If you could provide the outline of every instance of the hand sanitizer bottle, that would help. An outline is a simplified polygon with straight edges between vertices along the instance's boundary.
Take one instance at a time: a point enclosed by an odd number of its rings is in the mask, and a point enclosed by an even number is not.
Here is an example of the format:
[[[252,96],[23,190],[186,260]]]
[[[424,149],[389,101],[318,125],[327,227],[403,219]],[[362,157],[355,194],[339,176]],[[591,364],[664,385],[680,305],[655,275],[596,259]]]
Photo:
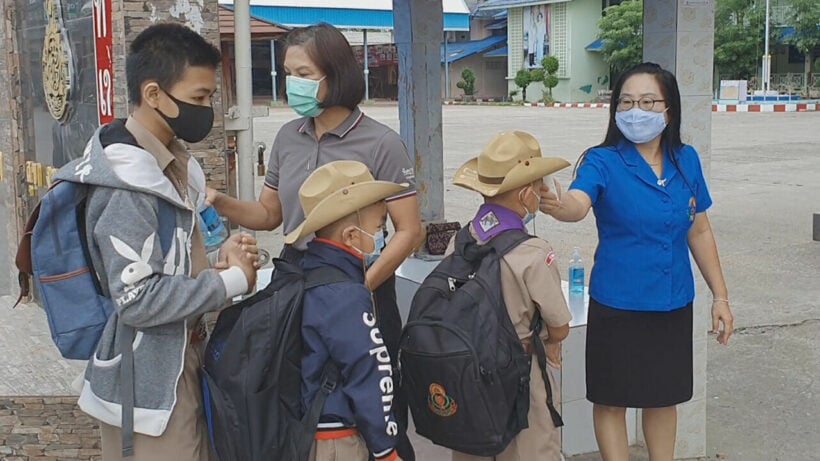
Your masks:
[[[579,247],[575,247],[570,261],[569,270],[569,287],[570,293],[583,293],[585,280],[583,261],[582,260]]]

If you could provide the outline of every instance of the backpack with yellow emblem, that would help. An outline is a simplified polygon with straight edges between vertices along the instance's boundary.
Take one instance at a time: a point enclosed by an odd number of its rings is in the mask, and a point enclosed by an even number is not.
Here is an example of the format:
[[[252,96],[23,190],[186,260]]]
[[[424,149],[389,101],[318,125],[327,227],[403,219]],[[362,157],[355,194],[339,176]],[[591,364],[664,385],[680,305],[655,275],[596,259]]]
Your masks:
[[[530,372],[532,356],[524,348],[515,331],[504,302],[501,290],[500,258],[531,236],[519,230],[508,230],[497,235],[485,245],[478,245],[469,232],[469,227],[463,227],[456,236],[454,253],[446,257],[424,281],[413,298],[407,324],[402,333],[400,348],[402,389],[407,398],[417,432],[437,444],[464,453],[480,456],[493,456],[501,453],[518,433],[528,426]],[[531,341],[543,371],[546,364],[546,357],[540,338],[540,316],[535,316]],[[552,404],[550,382],[545,378],[550,412],[556,427],[562,425],[561,418]]]

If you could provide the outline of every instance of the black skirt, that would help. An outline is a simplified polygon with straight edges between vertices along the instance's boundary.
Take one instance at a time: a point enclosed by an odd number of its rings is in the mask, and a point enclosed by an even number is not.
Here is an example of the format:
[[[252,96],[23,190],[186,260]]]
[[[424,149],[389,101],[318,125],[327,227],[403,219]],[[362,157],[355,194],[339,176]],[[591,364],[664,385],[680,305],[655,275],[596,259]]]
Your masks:
[[[594,403],[611,406],[634,408],[652,408],[672,406],[690,400],[693,394],[693,354],[692,350],[693,314],[692,302],[681,308],[666,312],[635,311],[611,308],[590,298],[586,343],[586,371],[587,399]]]

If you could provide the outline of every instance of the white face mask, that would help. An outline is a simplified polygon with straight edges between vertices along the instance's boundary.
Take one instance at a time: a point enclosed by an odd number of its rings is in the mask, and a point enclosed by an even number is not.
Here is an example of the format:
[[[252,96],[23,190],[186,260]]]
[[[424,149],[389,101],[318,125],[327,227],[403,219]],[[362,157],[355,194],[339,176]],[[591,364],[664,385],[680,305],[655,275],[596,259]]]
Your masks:
[[[666,110],[662,112],[646,111],[636,107],[630,110],[616,113],[615,117],[616,125],[627,139],[636,144],[642,144],[651,141],[657,137],[663,132],[667,125],[665,114]]]

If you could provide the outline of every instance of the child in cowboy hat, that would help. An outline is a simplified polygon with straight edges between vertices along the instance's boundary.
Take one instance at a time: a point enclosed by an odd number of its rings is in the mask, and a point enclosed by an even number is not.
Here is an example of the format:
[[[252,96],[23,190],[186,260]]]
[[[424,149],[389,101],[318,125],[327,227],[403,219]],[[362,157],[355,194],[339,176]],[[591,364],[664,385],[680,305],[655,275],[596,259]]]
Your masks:
[[[391,361],[374,316],[371,292],[364,284],[366,267],[374,262],[385,244],[383,231],[387,212],[384,200],[405,189],[408,185],[375,180],[365,165],[355,161],[335,161],[320,167],[309,176],[298,191],[305,218],[295,230],[285,236],[285,243],[289,244],[315,233],[301,264],[304,271],[330,266],[344,272],[351,281],[320,286],[306,290],[304,297],[302,327],[304,350],[302,361],[303,404],[307,407],[317,393],[324,364],[330,359],[338,365],[341,373],[340,383],[327,397],[309,459],[313,461],[367,461],[370,454],[377,460],[399,460],[394,446],[398,428],[391,412],[394,388]]]
[[[526,224],[534,219],[540,203],[539,191],[544,177],[571,165],[563,159],[542,157],[538,142],[531,134],[518,131],[497,134],[479,156],[466,162],[455,174],[454,184],[480,193],[485,201],[469,225],[472,235],[481,245],[502,232],[513,229],[526,230]],[[568,336],[571,316],[564,298],[559,271],[555,263],[555,255],[549,243],[533,236],[503,256],[501,267],[501,289],[507,309],[518,336],[529,350],[530,327],[534,315],[540,315],[545,328],[540,335],[547,348],[548,364],[559,369],[561,363],[560,342]],[[547,407],[547,393],[537,360],[533,360],[531,369],[529,427],[520,432],[502,453],[492,459],[499,461],[526,460],[556,461],[561,459],[560,439]],[[490,459],[454,452],[453,461]],[[554,402],[559,402],[558,388],[550,377]],[[453,242],[447,252],[453,252]]]

